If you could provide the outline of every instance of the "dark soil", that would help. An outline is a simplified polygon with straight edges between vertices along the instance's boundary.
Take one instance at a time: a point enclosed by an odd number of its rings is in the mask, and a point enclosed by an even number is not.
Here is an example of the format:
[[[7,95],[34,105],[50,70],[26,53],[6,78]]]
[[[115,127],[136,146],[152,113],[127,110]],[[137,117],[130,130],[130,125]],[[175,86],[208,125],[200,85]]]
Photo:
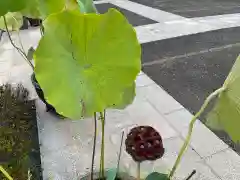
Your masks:
[[[21,85],[15,88],[11,87],[11,85],[0,86],[0,163],[8,172],[12,176],[14,180],[27,180],[29,171],[31,175],[33,180],[42,180],[40,153],[38,134],[36,114],[35,104],[34,101],[28,100],[28,96],[29,92]],[[6,180],[6,178],[0,173],[0,180]]]

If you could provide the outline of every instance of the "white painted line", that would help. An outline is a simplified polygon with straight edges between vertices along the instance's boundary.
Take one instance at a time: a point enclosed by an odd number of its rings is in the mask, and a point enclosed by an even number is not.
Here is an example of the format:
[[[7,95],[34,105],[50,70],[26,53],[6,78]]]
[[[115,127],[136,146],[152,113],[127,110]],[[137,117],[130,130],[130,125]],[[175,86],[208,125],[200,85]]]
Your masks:
[[[186,19],[186,20],[173,21],[161,23],[152,24],[141,26],[135,27],[136,32],[140,42],[143,43],[166,39],[175,37],[187,35],[194,34],[202,32],[210,31],[214,29],[216,29],[215,28],[209,25],[207,25]]]
[[[97,0],[99,1],[94,1],[94,4],[98,4],[109,3],[109,1],[105,0]]]
[[[181,16],[170,13],[150,7],[137,3],[131,1],[125,0],[109,0],[110,3],[125,9],[135,13],[139,15],[143,16],[156,21],[159,22],[163,22],[175,20],[178,20],[187,19]]]
[[[197,18],[185,18],[181,16],[150,7],[134,2],[126,0],[105,0],[110,3],[122,8],[128,10],[137,14],[156,21],[160,23],[158,23],[140,26],[135,27],[140,43],[145,43],[160,40],[177,37],[187,35],[216,30],[225,28],[236,27],[240,26],[240,13],[214,16],[210,16]]]
[[[187,35],[195,34],[210,31],[227,28],[236,27],[240,27],[240,16],[239,14],[236,16],[227,16],[221,19],[219,19],[211,17],[207,18],[191,19],[178,20],[170,21],[162,23],[158,23],[135,27],[139,40],[141,43],[145,43],[160,40]]]
[[[217,29],[228,28],[235,27],[239,27],[240,25],[240,13],[235,13],[237,14],[227,14],[223,15],[209,16],[204,17],[192,18],[190,19],[201,23],[207,24],[213,26]]]

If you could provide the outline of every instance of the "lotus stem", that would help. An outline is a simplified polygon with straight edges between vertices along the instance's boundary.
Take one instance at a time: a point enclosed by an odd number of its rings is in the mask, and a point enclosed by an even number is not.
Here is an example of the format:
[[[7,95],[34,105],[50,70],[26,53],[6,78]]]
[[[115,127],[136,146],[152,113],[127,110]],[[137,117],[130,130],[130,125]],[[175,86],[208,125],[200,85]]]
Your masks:
[[[137,180],[140,180],[140,171],[141,167],[140,164],[142,163],[138,162],[137,163]]]
[[[124,135],[124,131],[123,130],[121,138],[121,142],[119,151],[117,165],[117,169],[116,174],[120,173],[119,172],[120,161],[122,152],[123,139]]]
[[[97,122],[96,111],[94,114],[94,132],[93,147],[92,157],[91,168],[91,172],[90,177],[91,175],[91,180],[93,180],[93,176],[94,164],[95,158],[96,144],[97,129]]]
[[[104,167],[105,169],[104,164],[104,158],[105,160],[104,156],[105,144],[104,138],[105,140],[105,110],[103,114],[103,112],[100,112],[100,117],[102,125],[102,134],[101,141],[102,139],[101,144],[101,150],[100,165],[100,174],[101,174],[100,178],[104,178],[105,177],[104,172]]]
[[[23,51],[25,50],[22,50],[13,43],[9,30],[7,26],[7,23],[6,18],[7,17],[3,16],[4,23],[6,30],[7,34],[12,45],[19,53],[26,61],[31,67],[33,70],[34,68],[34,67],[30,61],[29,61],[25,52]]]
[[[24,50],[24,49],[20,36],[20,31],[21,30],[17,29],[17,33],[20,45],[24,53],[25,54],[26,54]],[[19,26],[19,24],[17,20],[13,15],[12,17]]]
[[[0,165],[0,170],[3,174],[8,180],[13,180],[13,179],[4,168]]]
[[[226,87],[223,86],[212,93],[207,97],[200,109],[191,120],[191,122],[190,122],[187,136],[183,145],[181,148],[180,153],[179,153],[174,165],[169,175],[169,179],[171,180],[180,162],[185,151],[189,144],[191,138],[194,125],[194,124],[199,116],[203,113],[206,108],[211,101],[222,92],[226,90]]]

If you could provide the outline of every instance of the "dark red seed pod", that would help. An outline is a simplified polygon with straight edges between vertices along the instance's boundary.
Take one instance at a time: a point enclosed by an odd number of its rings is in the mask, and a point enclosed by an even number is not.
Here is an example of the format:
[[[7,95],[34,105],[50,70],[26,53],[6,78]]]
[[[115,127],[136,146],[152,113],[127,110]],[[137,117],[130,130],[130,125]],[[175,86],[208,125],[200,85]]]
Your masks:
[[[125,141],[126,149],[127,153],[131,155],[133,159],[137,162],[141,162],[147,160],[153,161],[162,157],[164,153],[164,150],[161,136],[160,135],[155,129],[150,126],[137,126],[139,127],[132,128],[127,137]]]

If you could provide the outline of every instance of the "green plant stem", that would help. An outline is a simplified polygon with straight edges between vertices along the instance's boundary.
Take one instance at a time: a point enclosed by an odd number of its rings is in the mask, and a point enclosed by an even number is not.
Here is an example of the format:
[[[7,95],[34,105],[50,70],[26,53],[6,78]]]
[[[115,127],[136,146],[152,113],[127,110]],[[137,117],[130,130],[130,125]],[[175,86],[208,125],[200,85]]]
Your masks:
[[[17,33],[20,45],[24,53],[25,54],[26,54],[24,50],[24,49],[20,36],[20,32],[21,31],[17,30]]]
[[[8,28],[7,25],[6,17],[4,15],[3,17],[4,23],[6,30],[7,34],[12,45],[19,53],[27,62],[31,67],[33,70],[34,68],[34,67],[30,61],[28,59],[26,53],[14,44],[11,38],[11,36]]]
[[[119,173],[120,161],[121,160],[122,148],[123,142],[124,132],[123,130],[121,138],[121,142],[118,156],[117,166],[116,175]]]
[[[26,54],[24,50],[22,42],[20,36],[20,31],[21,30],[17,29],[17,33],[20,45],[24,53],[25,54]],[[18,25],[19,27],[19,24],[17,20],[13,15],[12,17]]]
[[[93,176],[94,164],[95,158],[96,144],[97,129],[97,122],[96,111],[94,114],[94,132],[93,147],[92,157],[91,168],[91,175],[90,173],[91,177],[91,180],[93,180]]]
[[[4,168],[0,165],[0,170],[8,180],[13,180],[13,179]]]
[[[104,147],[105,143],[104,138],[105,140],[105,110],[104,113],[100,112],[100,117],[102,125],[102,134],[101,141],[102,139],[101,146],[101,151],[100,164],[100,168],[101,176],[99,177],[103,178],[105,177],[104,172],[104,149],[105,149]]]
[[[137,165],[137,180],[140,180],[140,168],[141,170],[140,164],[142,163],[138,162]]]
[[[169,179],[171,180],[179,164],[186,149],[190,141],[194,124],[199,116],[203,113],[206,108],[211,100],[212,100],[218,95],[226,89],[225,87],[221,87],[208,96],[206,100],[205,100],[203,105],[202,105],[200,109],[191,120],[191,122],[190,122],[187,136],[183,145],[181,148],[180,152],[171,171],[169,175]]]

